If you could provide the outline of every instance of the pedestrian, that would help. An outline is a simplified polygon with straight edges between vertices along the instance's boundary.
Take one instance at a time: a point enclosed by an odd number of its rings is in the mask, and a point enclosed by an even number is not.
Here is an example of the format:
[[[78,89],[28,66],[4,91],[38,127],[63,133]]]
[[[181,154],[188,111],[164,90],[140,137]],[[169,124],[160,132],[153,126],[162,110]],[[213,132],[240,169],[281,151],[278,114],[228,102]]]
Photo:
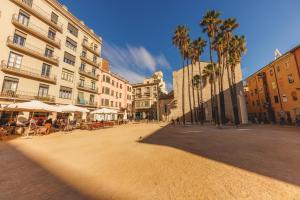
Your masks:
[[[179,117],[177,117],[176,121],[178,125],[180,125],[180,121]]]

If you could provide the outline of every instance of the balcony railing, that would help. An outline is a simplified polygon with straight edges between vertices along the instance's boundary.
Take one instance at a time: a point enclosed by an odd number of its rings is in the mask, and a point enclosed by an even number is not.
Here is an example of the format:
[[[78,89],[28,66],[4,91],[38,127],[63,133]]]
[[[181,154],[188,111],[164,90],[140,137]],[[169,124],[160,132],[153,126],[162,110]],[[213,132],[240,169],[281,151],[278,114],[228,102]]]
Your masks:
[[[93,93],[98,94],[98,87],[90,85],[84,84],[85,85],[78,83],[77,87],[80,91],[81,90]]]
[[[47,76],[48,75],[43,75],[40,73],[36,73],[41,70],[39,70],[36,68],[32,68],[22,65],[21,65],[18,67],[12,66],[8,66],[6,61],[3,60],[1,63],[1,69],[3,72],[19,76],[37,80],[42,81],[49,83],[56,84],[56,76],[51,75]]]
[[[52,38],[48,36],[48,32],[40,28],[39,26],[35,25],[31,22],[25,23],[18,19],[18,15],[16,14],[14,14],[12,18],[12,22],[15,26],[24,30],[29,33],[34,35],[40,39],[45,41],[45,42],[49,43],[54,46],[58,48],[61,48],[61,42],[60,40],[56,38]]]
[[[55,22],[52,20],[51,19],[51,14],[50,14],[35,4],[31,4],[31,5],[26,2],[27,1],[21,0],[9,0],[15,3],[25,10],[31,14],[35,16],[55,29],[61,33],[63,32],[63,25],[59,22]]]
[[[95,102],[84,100],[85,99],[81,99],[78,97],[76,101],[76,105],[90,107],[95,107],[96,109],[97,105],[97,102],[93,101]]]
[[[97,48],[95,49],[92,43],[90,45],[88,42],[84,41],[82,42],[82,46],[88,50],[92,53],[98,56],[100,55],[99,50],[99,48]]]
[[[91,65],[95,67],[100,68],[101,65],[99,65],[101,64],[96,62],[98,61],[94,61],[93,58],[91,58],[84,54],[81,54],[80,58],[84,61]]]
[[[8,90],[3,90],[0,94],[0,98],[5,99],[25,100],[37,100],[45,102],[51,102],[51,103],[55,102],[55,96],[48,95],[46,96],[41,96],[36,93],[30,92],[21,91],[17,90],[18,91]]]
[[[83,75],[95,80],[98,80],[98,76],[100,75],[96,74],[95,74],[91,72],[88,72],[80,68],[79,70],[79,74]]]
[[[57,66],[59,65],[59,59],[57,56],[51,55],[53,56],[47,55],[45,54],[45,50],[43,50],[30,44],[26,42],[23,45],[18,43],[14,42],[14,38],[13,36],[9,36],[7,39],[7,46],[13,49],[21,52],[35,57],[42,60],[50,63]]]

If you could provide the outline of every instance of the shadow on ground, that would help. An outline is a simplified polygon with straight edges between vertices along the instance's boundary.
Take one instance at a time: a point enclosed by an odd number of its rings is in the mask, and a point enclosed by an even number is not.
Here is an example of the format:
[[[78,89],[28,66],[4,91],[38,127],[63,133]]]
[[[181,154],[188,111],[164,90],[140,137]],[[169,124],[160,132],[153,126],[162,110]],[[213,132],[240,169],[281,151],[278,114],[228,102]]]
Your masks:
[[[259,174],[292,184],[300,186],[300,135],[299,131],[285,131],[273,129],[250,127],[252,128],[238,129],[231,128],[223,129],[219,129],[212,127],[190,126],[192,127],[165,127],[140,141],[143,143],[168,146],[192,153],[200,156]]]
[[[41,200],[46,199],[56,200],[61,199],[80,200],[93,199],[93,198],[87,195],[82,193],[73,187],[51,173],[27,157],[15,148],[7,143],[0,142],[0,181],[1,185],[0,190],[0,199],[7,200],[32,200],[37,199]]]

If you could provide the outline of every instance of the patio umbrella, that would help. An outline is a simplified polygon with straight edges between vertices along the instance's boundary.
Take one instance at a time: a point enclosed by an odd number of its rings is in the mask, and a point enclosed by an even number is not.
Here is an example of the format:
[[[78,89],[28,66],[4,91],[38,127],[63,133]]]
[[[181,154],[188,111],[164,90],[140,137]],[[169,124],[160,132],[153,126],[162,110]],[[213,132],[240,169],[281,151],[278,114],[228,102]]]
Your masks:
[[[77,106],[75,106],[71,104],[67,105],[63,105],[59,106],[58,107],[59,112],[64,113],[72,113],[77,112],[86,113],[91,112],[88,109],[79,107]],[[67,124],[67,129],[69,126],[69,117],[68,115]]]
[[[28,138],[32,123],[32,119],[34,115],[35,112],[58,112],[58,111],[57,107],[49,105],[39,101],[35,100],[28,102],[11,104],[4,108],[4,110],[9,111],[29,112],[33,112],[32,117],[30,120],[29,127],[27,133],[26,138]]]
[[[104,117],[108,115],[109,114],[115,114],[119,113],[115,110],[110,109],[106,108],[100,108],[102,109],[98,109],[96,110],[91,112],[91,114],[103,114],[104,116]]]
[[[69,113],[78,112],[86,113],[91,112],[88,109],[79,107],[77,106],[75,106],[71,104],[67,105],[62,105],[58,107],[59,112]]]
[[[125,110],[124,113],[123,120],[127,121],[127,110]]]

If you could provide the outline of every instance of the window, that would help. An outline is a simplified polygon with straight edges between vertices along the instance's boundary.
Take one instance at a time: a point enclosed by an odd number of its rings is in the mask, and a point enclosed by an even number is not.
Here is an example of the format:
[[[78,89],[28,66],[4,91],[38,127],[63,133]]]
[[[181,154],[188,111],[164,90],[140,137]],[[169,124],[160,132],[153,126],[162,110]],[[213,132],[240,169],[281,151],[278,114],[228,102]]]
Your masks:
[[[51,14],[51,21],[56,24],[58,23],[58,15],[53,12]]]
[[[81,54],[82,57],[86,57],[87,55],[87,51],[85,50],[83,50]]]
[[[62,71],[61,79],[69,82],[73,82],[74,78],[74,73],[71,71],[64,69]]]
[[[78,97],[77,97],[79,105],[80,104],[85,104],[86,103],[84,98],[84,94],[82,92],[78,92]]]
[[[150,102],[149,101],[145,101],[144,104],[145,107],[149,107],[150,106]]]
[[[296,101],[298,100],[297,92],[296,91],[292,91],[291,95],[293,100]]]
[[[121,102],[119,102],[119,106],[121,109]]]
[[[90,87],[94,90],[96,90],[96,82],[95,81],[91,81],[91,86],[93,87]]]
[[[111,100],[110,106],[113,107],[114,102],[112,101]]]
[[[275,103],[279,103],[279,99],[277,95],[273,97],[275,98],[274,99]]]
[[[122,89],[122,84],[120,84],[120,89]]]
[[[48,38],[52,40],[54,40],[56,36],[56,32],[54,30],[50,29],[48,31]]]
[[[114,82],[115,83],[113,79],[112,81],[112,86],[114,86]]]
[[[22,60],[23,56],[12,52],[10,52],[8,63],[8,66],[11,67],[20,68],[22,63]]]
[[[20,10],[18,17],[18,21],[23,24],[23,25],[28,26],[29,22],[29,15],[28,15],[25,13],[21,11]]]
[[[90,103],[94,103],[95,101],[95,96],[91,94],[90,97]]]
[[[95,43],[94,46],[94,51],[97,51],[98,47]]]
[[[288,100],[286,94],[283,94],[282,97],[282,102],[287,102]]]
[[[47,46],[45,50],[45,56],[50,58],[53,57],[54,48],[53,48],[49,46]]]
[[[119,83],[117,81],[116,85],[117,89],[119,87]]]
[[[32,0],[22,0],[24,3],[31,7],[32,7]]]
[[[67,36],[66,43],[65,45],[67,45],[65,46],[74,51],[76,51],[77,47],[77,43],[73,40],[68,37]]]
[[[271,77],[272,75],[273,77],[273,70],[271,70],[269,72]]]
[[[102,81],[105,82],[105,75],[103,75]]]
[[[81,63],[80,68],[81,71],[85,71],[85,69],[86,63]]]
[[[18,84],[19,80],[15,78],[8,77],[4,77],[3,85],[2,90],[2,94],[9,95],[9,94],[14,95],[17,89]]]
[[[115,107],[118,107],[118,102],[115,102]]]
[[[42,68],[41,75],[47,77],[51,76],[50,75],[51,67],[51,65],[44,63],[43,62]]]
[[[285,65],[286,70],[288,70],[290,65],[288,60],[287,62],[286,60]]]
[[[119,95],[117,91],[116,93],[116,97],[118,100]]]
[[[111,90],[111,96],[114,96],[114,92],[115,91]]]
[[[83,41],[84,44],[88,44],[88,39],[85,35]]]
[[[93,62],[96,63],[97,61],[97,56],[95,54],[93,57]]]
[[[68,87],[61,86],[60,89],[59,94],[59,98],[66,99],[71,99],[72,95],[72,88],[68,88]]]
[[[122,98],[122,93],[119,93],[119,98]]]
[[[65,52],[64,55],[64,62],[66,63],[74,66],[75,64],[75,56],[74,56],[71,54],[67,52]]]
[[[41,84],[39,87],[38,96],[41,97],[47,97],[48,95],[49,87],[50,86],[46,85]]]
[[[294,83],[294,81],[293,74],[289,74],[288,77],[288,81],[290,84]]]
[[[109,95],[110,93],[110,88],[105,87],[105,94]]]
[[[85,80],[82,78],[80,78],[79,82],[79,86],[82,87],[84,87],[85,83]]]
[[[72,24],[68,23],[68,28],[67,28],[69,32],[70,33],[76,37],[78,37],[78,29],[74,26]]]
[[[94,66],[92,69],[92,75],[94,75],[95,77],[96,73],[96,68]]]
[[[108,76],[106,76],[106,82],[109,83],[110,83],[110,77]]]
[[[15,35],[14,33],[13,43],[16,44],[21,45],[19,46],[24,46],[25,44],[26,39],[26,35],[18,31],[16,31]]]

